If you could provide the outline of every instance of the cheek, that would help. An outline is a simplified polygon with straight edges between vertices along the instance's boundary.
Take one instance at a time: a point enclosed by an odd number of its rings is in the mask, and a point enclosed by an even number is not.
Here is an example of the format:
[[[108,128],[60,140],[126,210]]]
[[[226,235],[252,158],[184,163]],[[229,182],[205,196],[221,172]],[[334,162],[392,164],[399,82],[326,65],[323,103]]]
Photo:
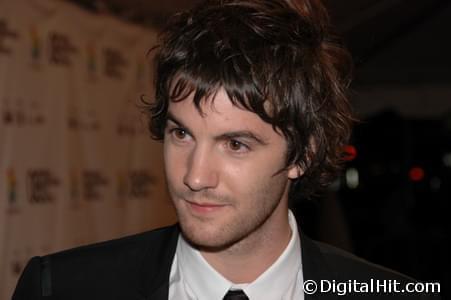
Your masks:
[[[174,146],[167,145],[165,142],[164,149],[164,164],[166,176],[169,183],[176,181],[178,177],[182,176],[182,174],[185,164],[185,159],[183,154],[181,151],[177,151]]]
[[[237,164],[223,164],[222,172],[225,183],[230,189],[236,193],[245,194],[250,196],[257,192],[270,189],[274,182],[283,179],[284,173],[284,172],[274,176],[279,171],[283,168],[283,159],[276,157],[264,157],[266,158],[257,159],[250,161],[241,162]]]

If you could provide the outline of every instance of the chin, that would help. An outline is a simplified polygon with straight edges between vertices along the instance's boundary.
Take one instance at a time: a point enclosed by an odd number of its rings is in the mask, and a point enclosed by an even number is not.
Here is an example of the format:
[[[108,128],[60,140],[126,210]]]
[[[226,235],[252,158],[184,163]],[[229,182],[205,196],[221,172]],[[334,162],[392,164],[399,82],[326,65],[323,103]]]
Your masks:
[[[218,225],[215,229],[210,225],[200,223],[198,224],[194,224],[191,222],[186,222],[180,221],[180,225],[184,238],[193,246],[198,249],[201,249],[205,251],[218,251],[227,248],[235,243],[237,239],[235,239],[224,231],[222,226]]]

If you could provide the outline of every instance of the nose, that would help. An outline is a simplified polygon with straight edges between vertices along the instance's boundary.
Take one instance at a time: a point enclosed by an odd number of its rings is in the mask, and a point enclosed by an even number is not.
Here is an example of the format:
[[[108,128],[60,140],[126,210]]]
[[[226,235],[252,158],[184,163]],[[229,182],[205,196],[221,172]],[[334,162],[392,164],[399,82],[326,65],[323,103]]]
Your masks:
[[[205,146],[197,145],[192,151],[189,156],[187,169],[184,178],[184,184],[188,187],[193,191],[202,191],[200,190],[215,188],[218,184],[219,177],[217,171],[217,162],[215,162],[213,153]]]

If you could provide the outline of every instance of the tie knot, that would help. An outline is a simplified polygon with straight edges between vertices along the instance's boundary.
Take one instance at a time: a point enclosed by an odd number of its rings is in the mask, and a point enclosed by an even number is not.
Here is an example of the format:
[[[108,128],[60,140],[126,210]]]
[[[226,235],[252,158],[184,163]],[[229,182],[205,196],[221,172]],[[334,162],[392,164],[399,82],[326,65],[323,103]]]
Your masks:
[[[249,299],[246,295],[242,290],[229,290],[225,296],[224,296],[223,300],[249,300]]]

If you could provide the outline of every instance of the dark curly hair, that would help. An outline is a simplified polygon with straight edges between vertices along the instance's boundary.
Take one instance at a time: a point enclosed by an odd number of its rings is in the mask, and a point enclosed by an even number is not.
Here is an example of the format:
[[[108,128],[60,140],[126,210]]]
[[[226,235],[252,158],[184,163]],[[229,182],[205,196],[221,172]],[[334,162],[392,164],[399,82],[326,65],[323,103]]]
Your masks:
[[[348,53],[331,33],[328,15],[323,5],[317,0],[215,0],[204,2],[192,10],[175,15],[160,35],[160,44],[155,49],[155,77],[156,99],[146,109],[150,114],[149,128],[154,139],[163,140],[167,117],[169,101],[181,101],[194,92],[194,103],[201,113],[201,103],[217,92],[223,87],[233,104],[253,112],[284,135],[288,143],[286,166],[297,164],[304,170],[303,176],[293,182],[290,192],[290,199],[310,196],[333,180],[341,165],[344,146],[349,139],[353,119],[347,96],[347,88],[350,81],[351,61]]]

